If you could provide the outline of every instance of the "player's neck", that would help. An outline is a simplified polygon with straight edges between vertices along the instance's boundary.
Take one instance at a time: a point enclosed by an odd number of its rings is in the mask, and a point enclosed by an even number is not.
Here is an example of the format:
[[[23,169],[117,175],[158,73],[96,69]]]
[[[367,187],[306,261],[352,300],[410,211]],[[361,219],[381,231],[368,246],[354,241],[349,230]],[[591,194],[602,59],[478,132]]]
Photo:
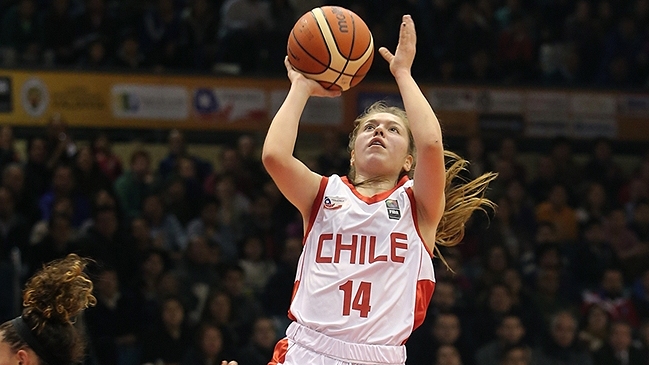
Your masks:
[[[397,177],[382,177],[384,176],[366,177],[361,175],[357,175],[355,181],[357,183],[355,187],[358,192],[364,196],[369,197],[388,191],[394,188],[395,184],[399,181]]]

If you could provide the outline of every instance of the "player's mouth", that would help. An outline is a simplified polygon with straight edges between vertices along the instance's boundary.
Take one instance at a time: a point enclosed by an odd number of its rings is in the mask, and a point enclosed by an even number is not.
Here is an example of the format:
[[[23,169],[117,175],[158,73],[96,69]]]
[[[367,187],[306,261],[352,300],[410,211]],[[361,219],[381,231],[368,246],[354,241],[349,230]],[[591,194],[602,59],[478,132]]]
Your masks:
[[[374,137],[376,138],[372,138],[368,146],[369,147],[375,146],[379,146],[385,148],[385,144],[383,142],[380,138]]]

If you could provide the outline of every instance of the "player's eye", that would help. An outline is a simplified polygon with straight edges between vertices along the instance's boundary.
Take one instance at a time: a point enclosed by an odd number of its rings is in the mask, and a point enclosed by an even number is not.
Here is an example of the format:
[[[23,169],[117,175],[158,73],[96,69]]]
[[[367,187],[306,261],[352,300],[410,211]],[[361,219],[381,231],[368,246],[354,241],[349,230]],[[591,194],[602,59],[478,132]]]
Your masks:
[[[375,128],[374,125],[370,124],[366,124],[364,128],[364,130],[371,130]]]
[[[394,127],[392,127],[388,130],[392,132],[398,133],[400,132],[398,128]]]

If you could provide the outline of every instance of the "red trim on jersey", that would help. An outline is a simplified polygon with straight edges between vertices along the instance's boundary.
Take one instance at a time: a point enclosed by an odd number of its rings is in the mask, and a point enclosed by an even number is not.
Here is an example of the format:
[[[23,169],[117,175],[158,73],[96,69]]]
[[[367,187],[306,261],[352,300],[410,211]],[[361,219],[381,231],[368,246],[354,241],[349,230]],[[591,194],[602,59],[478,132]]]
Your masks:
[[[303,237],[303,246],[306,242],[306,240],[313,226],[318,212],[321,204],[323,200],[324,194],[328,181],[328,177],[323,176],[320,182],[319,189],[317,194],[312,204],[309,220],[306,230]]]
[[[423,322],[425,318],[429,304],[435,288],[435,282],[427,279],[423,280],[419,280],[417,283],[415,310],[414,316],[413,331],[420,326]]]
[[[285,361],[287,351],[288,347],[288,340],[287,338],[283,338],[277,342],[276,346],[275,346],[272,358],[268,365],[272,365],[283,364]]]
[[[386,191],[372,196],[371,197],[367,197],[363,195],[357,191],[355,186],[350,182],[346,176],[341,178],[343,182],[349,187],[354,195],[361,200],[368,204],[372,204],[384,200],[390,195],[397,189],[407,182],[409,179],[407,175],[404,175],[391,190]]]
[[[292,303],[298,289],[300,282],[301,281],[297,280],[294,283],[293,290],[290,303],[291,302]],[[294,321],[296,320],[295,316],[292,314],[289,306],[288,314],[288,318]]]
[[[406,192],[411,204],[411,212],[413,219],[416,231],[419,236],[431,258],[433,258],[434,254],[431,249],[426,243],[421,233],[419,228],[415,197],[414,196],[414,191],[410,187],[406,189]]]

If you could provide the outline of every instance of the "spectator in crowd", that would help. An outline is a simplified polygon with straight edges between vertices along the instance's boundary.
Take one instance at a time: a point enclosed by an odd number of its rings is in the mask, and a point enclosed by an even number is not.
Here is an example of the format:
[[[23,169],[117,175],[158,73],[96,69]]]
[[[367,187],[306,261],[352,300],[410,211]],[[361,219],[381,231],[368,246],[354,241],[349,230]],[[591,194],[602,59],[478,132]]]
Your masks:
[[[65,165],[59,165],[54,169],[51,186],[50,190],[41,196],[39,202],[39,206],[41,213],[41,218],[45,220],[49,220],[52,210],[55,201],[66,198],[71,200],[73,212],[72,221],[73,226],[78,227],[87,219],[90,217],[91,211],[90,201],[85,197],[77,192],[77,186],[72,167]]]
[[[174,129],[169,132],[168,139],[168,152],[165,158],[160,161],[157,171],[163,182],[175,171],[180,157],[187,157],[194,161],[197,178],[202,182],[212,171],[212,167],[210,163],[188,153],[184,135],[179,129]],[[159,0],[163,2],[168,0]]]
[[[98,44],[95,42],[102,42],[101,46],[105,55],[108,57],[113,56],[115,47],[114,43],[118,28],[118,24],[113,14],[109,12],[108,6],[105,0],[84,0],[84,10],[75,20],[74,28],[76,31],[74,43],[74,47],[77,55],[82,56],[96,51],[92,51],[93,45],[97,50]]]
[[[632,294],[634,306],[636,309],[640,318],[649,319],[649,267],[634,281],[632,288]]]
[[[328,130],[323,133],[323,138],[321,146],[323,150],[317,157],[317,168],[314,170],[326,176],[336,174],[344,177],[349,169],[349,164],[348,157],[344,154],[343,145],[340,140],[337,132],[333,130]]]
[[[208,323],[203,323],[199,325],[198,332],[196,336],[196,341],[183,358],[180,364],[184,365],[207,364],[220,364],[225,358],[229,358],[228,349],[224,346],[223,335],[218,326]]]
[[[74,170],[75,180],[79,188],[78,190],[86,199],[91,200],[98,191],[103,190],[107,190],[112,191],[112,184],[100,168],[95,161],[93,152],[90,146],[85,146],[80,148],[75,158]]]
[[[19,157],[14,145],[14,138],[12,126],[6,125],[0,128],[0,171],[4,170],[5,166],[11,163],[19,162]]]
[[[595,365],[608,365],[612,364],[631,365],[646,365],[649,354],[643,349],[638,349],[632,345],[632,328],[627,322],[613,322],[611,325],[610,334],[607,341],[601,349],[594,353],[593,357]]]
[[[20,0],[11,8],[5,13],[0,22],[0,49],[3,54],[3,62],[6,67],[13,67],[20,64],[36,65],[40,60],[43,44],[41,24],[39,20],[39,16],[36,2],[33,0]]]
[[[537,221],[549,222],[553,224],[556,230],[557,239],[563,243],[575,243],[578,237],[578,225],[576,212],[568,204],[568,192],[565,186],[560,184],[555,184],[550,190],[548,199],[536,206],[536,215]]]
[[[630,225],[629,227],[636,236],[640,241],[645,243],[649,243],[649,199],[643,199],[638,201],[633,212],[631,219]]]
[[[219,290],[214,290],[209,295],[201,317],[201,322],[210,324],[218,327],[221,331],[225,348],[235,348],[240,344],[246,342],[241,338],[240,327],[233,317],[233,304],[231,298],[225,291]]]
[[[51,172],[48,167],[47,162],[47,149],[46,140],[41,137],[32,137],[27,144],[27,160],[24,166],[24,187],[19,191],[17,190],[13,193],[21,197],[20,200],[26,199],[26,197],[30,197],[29,200],[33,200],[35,196],[40,196],[45,193],[49,185],[51,178]]]
[[[501,355],[499,365],[527,365],[536,364],[535,359],[532,358],[532,350],[528,346],[524,345],[514,345],[504,350]]]
[[[604,220],[608,214],[610,208],[609,199],[607,195],[605,187],[599,183],[594,182],[589,184],[586,190],[585,195],[576,211],[578,222],[582,225],[589,221],[598,220]]]
[[[72,64],[76,57],[74,50],[74,46],[75,32],[71,1],[69,0],[54,0],[51,4],[43,20],[44,50],[45,62],[50,65],[65,66]]]
[[[605,308],[613,321],[625,321],[635,326],[639,324],[637,313],[633,302],[625,289],[623,273],[619,269],[609,268],[604,273],[601,279],[600,286],[596,289],[584,292],[582,302],[582,310],[586,309],[591,305],[597,304]]]
[[[95,162],[99,168],[109,180],[113,183],[117,180],[118,177],[122,175],[123,171],[122,167],[122,163],[119,157],[114,154],[108,135],[105,133],[100,133],[93,139],[91,147]]]
[[[132,153],[130,159],[130,169],[123,174],[115,181],[114,188],[117,197],[126,217],[131,218],[138,216],[142,213],[142,205],[145,197],[150,193],[151,185],[153,179],[150,169],[151,158],[147,151],[138,149]]]
[[[142,338],[142,363],[152,363],[161,362],[164,364],[176,364],[181,363],[190,350],[193,337],[191,330],[187,325],[185,318],[185,309],[181,300],[175,297],[164,298],[161,304],[161,308],[155,329]]]
[[[609,335],[611,322],[609,313],[601,306],[597,304],[594,304],[589,307],[584,316],[585,317],[584,324],[578,334],[578,339],[584,349],[587,349],[592,354],[600,350],[606,341]]]
[[[257,0],[228,0],[222,4],[219,34],[220,49],[217,55],[217,62],[234,63],[238,65],[242,71],[247,72],[256,69],[259,58],[259,49],[263,47],[265,36],[274,26],[273,19],[268,2]]]
[[[260,236],[250,235],[244,239],[241,249],[242,253],[238,263],[245,273],[244,285],[252,290],[253,294],[257,296],[261,294],[269,279],[276,272],[276,266],[274,261],[270,259],[265,255],[263,242]]]
[[[459,350],[452,345],[441,345],[437,350],[435,354],[435,365],[463,365],[461,355]]]
[[[190,58],[189,65],[196,69],[205,71],[210,69],[215,62],[218,47],[218,43],[217,39],[220,19],[218,16],[218,9],[214,8],[215,3],[207,0],[193,0],[189,2],[188,11],[184,14],[181,20],[181,24],[182,32],[186,38],[183,45]]]
[[[29,231],[30,227],[25,219],[15,208],[14,196],[8,188],[0,186],[0,260],[6,260],[10,257],[10,252],[14,249],[26,250],[29,236]]]
[[[47,166],[49,170],[54,170],[59,164],[70,164],[74,159],[78,148],[69,131],[67,123],[58,112],[50,116],[47,123],[45,137],[47,152]]]
[[[144,198],[142,215],[147,221],[149,225],[152,238],[156,242],[155,246],[163,248],[170,255],[172,259],[176,260],[180,259],[182,252],[186,247],[187,243],[187,235],[184,228],[176,216],[165,211],[161,195],[156,194],[152,194]]]
[[[263,166],[259,158],[260,154],[255,137],[249,134],[243,134],[237,140],[237,151],[239,163],[250,181],[248,182],[251,186],[248,190],[243,192],[251,199],[255,193],[256,195],[260,191],[255,191],[264,185],[264,183],[270,180],[270,179]]]
[[[137,361],[137,345],[139,328],[138,309],[133,296],[121,288],[116,270],[108,266],[105,266],[99,270],[95,284],[95,294],[97,301],[96,306],[88,310],[85,317],[90,340],[93,345],[93,352],[99,364],[115,364],[129,360],[132,362]]]
[[[32,273],[39,269],[44,264],[53,260],[63,258],[69,253],[73,252],[75,242],[75,232],[72,226],[69,214],[61,213],[54,213],[48,222],[43,222],[47,224],[47,230],[41,238],[36,239],[25,253],[25,260],[30,271]],[[69,201],[65,202],[69,207]]]
[[[278,337],[276,331],[274,322],[269,317],[258,317],[254,323],[251,338],[248,344],[242,348],[237,358],[239,365],[264,365],[268,363],[268,359],[273,358],[273,351]]]
[[[80,237],[75,246],[75,251],[84,256],[92,258],[100,265],[105,265],[117,268],[120,273],[124,272],[122,259],[124,250],[123,242],[125,237],[120,228],[116,210],[114,207],[106,206],[100,206],[95,210],[94,217],[94,223],[82,237]]]
[[[592,220],[583,225],[581,237],[572,255],[571,264],[572,270],[580,286],[584,288],[593,288],[599,284],[599,278],[601,278],[605,270],[611,267],[617,266],[619,262],[606,237],[603,223],[598,220]]]
[[[518,316],[514,315],[508,315],[503,317],[496,331],[497,338],[477,349],[475,361],[476,365],[499,365],[500,361],[500,356],[510,347],[522,344],[526,330]]]
[[[580,349],[577,346],[576,336],[578,328],[576,319],[571,313],[563,311],[555,314],[551,321],[549,329],[549,338],[535,349],[533,357],[538,365],[589,365],[593,364],[592,360],[588,352]]]
[[[629,226],[625,212],[622,208],[618,207],[610,211],[607,217],[605,228],[606,238],[621,264],[624,269],[624,274],[630,277],[634,277],[640,273],[646,266],[649,259],[649,243],[641,242]]]

